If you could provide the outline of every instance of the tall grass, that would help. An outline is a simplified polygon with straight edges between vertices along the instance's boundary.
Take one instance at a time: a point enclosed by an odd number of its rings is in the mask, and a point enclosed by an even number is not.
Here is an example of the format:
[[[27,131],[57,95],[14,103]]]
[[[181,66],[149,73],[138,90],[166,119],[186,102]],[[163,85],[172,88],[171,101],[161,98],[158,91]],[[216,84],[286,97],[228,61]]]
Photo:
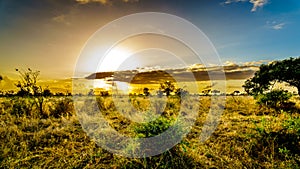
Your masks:
[[[49,97],[44,101],[42,114],[32,100],[34,98],[1,98],[0,109],[0,168],[300,168],[300,152],[299,115],[298,109],[288,113],[284,111],[274,114],[273,110],[257,105],[251,97],[239,96],[227,97],[226,104],[219,126],[209,139],[205,142],[200,142],[199,139],[211,102],[209,97],[201,97],[199,104],[200,109],[194,125],[185,138],[176,146],[160,155],[146,158],[127,158],[113,154],[99,147],[83,130],[79,122],[72,103],[72,99],[68,97]],[[178,115],[178,111],[180,107],[178,98],[170,98],[164,110],[158,105],[152,105],[153,110],[162,113],[160,119],[151,123],[140,124],[123,117],[120,111],[129,114],[132,108],[143,110],[147,110],[148,103],[146,98],[140,97],[133,97],[129,100],[123,99],[123,102],[114,103],[111,97],[98,97],[97,102],[99,108],[111,126],[125,135],[132,137],[150,137],[164,131]],[[126,102],[132,104],[131,108],[118,109],[118,105]],[[297,102],[296,107],[299,108],[299,98],[294,98]]]

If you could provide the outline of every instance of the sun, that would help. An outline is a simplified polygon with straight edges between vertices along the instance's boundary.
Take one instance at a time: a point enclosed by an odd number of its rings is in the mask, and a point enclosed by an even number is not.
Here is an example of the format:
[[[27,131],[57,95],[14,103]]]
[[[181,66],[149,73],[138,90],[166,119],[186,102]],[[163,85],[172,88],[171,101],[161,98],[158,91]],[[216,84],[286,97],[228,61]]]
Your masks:
[[[127,49],[123,47],[114,47],[106,54],[104,58],[98,66],[97,71],[98,72],[111,72],[119,70],[119,68],[125,60],[129,58],[131,56],[131,52]]]

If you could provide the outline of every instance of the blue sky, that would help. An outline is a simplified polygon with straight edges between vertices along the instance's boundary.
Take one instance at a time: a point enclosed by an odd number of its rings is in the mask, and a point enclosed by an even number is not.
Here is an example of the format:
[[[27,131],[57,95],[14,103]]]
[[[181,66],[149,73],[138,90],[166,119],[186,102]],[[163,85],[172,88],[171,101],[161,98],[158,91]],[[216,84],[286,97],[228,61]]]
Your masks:
[[[223,62],[229,61],[239,63],[252,61],[285,59],[291,56],[296,57],[300,55],[300,0],[196,0],[192,1],[182,0],[21,0],[0,0],[0,74],[11,76],[15,75],[14,68],[30,67],[41,71],[43,75],[53,78],[58,78],[71,77],[79,54],[86,41],[93,33],[106,24],[120,17],[138,12],[161,12],[173,14],[188,20],[197,26],[205,33],[215,46]]]

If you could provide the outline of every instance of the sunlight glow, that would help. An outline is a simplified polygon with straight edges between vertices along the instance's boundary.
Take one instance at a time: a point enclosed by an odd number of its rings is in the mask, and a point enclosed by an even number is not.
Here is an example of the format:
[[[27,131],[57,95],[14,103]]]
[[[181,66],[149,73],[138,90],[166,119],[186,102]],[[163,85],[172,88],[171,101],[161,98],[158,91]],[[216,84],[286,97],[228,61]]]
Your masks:
[[[119,68],[125,60],[129,58],[131,56],[131,52],[127,49],[120,47],[116,47],[109,51],[109,52],[104,58],[100,64],[98,65],[97,72],[106,72],[115,71],[119,70]]]

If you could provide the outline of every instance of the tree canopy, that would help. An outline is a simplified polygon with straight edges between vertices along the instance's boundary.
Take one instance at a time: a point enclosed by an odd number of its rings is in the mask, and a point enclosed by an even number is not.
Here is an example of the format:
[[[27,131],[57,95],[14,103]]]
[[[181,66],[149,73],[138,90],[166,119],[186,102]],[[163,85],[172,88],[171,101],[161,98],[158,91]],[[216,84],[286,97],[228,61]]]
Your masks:
[[[256,72],[252,78],[247,80],[243,86],[246,92],[251,95],[256,95],[264,93],[266,91],[270,90],[274,86],[276,82],[285,82],[289,84],[289,85],[297,88],[298,92],[299,95],[300,93],[300,57],[296,58],[291,58],[279,61],[275,61],[269,64],[264,64],[260,66],[259,71]]]

